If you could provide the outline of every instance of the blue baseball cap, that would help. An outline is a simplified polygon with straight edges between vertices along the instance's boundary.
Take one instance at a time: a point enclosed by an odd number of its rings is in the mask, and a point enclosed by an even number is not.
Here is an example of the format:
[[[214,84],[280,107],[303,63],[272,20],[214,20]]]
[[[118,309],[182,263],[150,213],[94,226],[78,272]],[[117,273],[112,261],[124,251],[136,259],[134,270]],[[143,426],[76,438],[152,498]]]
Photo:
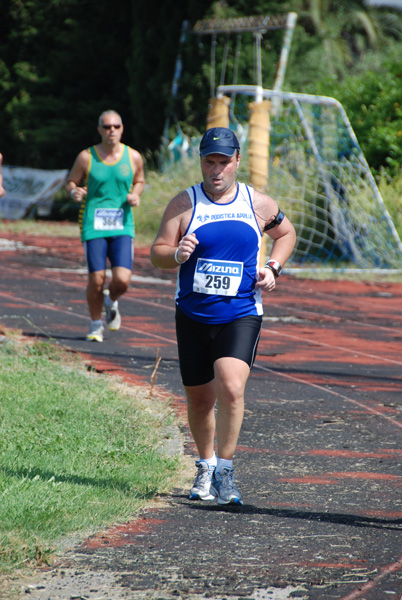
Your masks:
[[[216,153],[232,157],[236,149],[240,151],[240,144],[235,134],[231,129],[222,127],[213,127],[215,128],[208,129],[201,139],[200,146],[200,153],[201,157]]]

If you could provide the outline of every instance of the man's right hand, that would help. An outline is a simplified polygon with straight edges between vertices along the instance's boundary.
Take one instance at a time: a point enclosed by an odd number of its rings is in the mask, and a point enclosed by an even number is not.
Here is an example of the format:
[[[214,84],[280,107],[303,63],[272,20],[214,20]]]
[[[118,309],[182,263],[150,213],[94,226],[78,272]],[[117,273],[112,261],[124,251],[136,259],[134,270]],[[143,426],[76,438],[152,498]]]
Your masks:
[[[77,202],[81,202],[83,198],[87,195],[87,187],[75,187],[74,189],[70,191],[70,195],[73,200]]]
[[[188,260],[191,255],[194,251],[199,242],[196,237],[197,236],[193,233],[184,236],[180,241],[178,245],[177,252],[176,256],[178,261],[180,264]]]

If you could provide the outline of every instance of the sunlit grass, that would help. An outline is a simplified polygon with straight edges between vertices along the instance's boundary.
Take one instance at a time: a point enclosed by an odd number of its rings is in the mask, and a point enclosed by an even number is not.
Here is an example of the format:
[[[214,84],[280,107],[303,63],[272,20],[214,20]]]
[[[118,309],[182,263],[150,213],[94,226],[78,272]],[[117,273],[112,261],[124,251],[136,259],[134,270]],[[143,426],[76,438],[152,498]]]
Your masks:
[[[89,532],[135,515],[146,503],[173,487],[180,463],[180,438],[176,441],[177,454],[167,454],[164,449],[176,428],[176,417],[168,401],[154,398],[146,388],[130,388],[119,381],[87,370],[78,360],[49,343],[24,343],[8,332],[0,340],[0,383],[1,395],[0,418],[0,574],[25,565],[48,562],[59,540],[67,534]]]
[[[149,246],[155,238],[164,211],[170,199],[183,190],[201,180],[199,160],[196,155],[180,163],[171,164],[162,173],[156,170],[148,170],[146,174],[146,187],[142,195],[140,207],[134,209],[136,228],[136,234],[135,243],[139,246]],[[79,231],[78,224],[67,221],[60,222],[41,220],[0,221],[0,231],[8,231],[16,234],[43,235],[62,237],[79,237]],[[402,239],[402,171],[400,175],[391,180],[383,174],[379,182],[379,189],[385,204],[400,238]],[[308,277],[323,279],[355,278],[372,280],[378,277],[375,271],[364,271],[355,275],[347,270],[344,264],[331,273],[331,269],[320,271],[317,264],[309,270]],[[380,275],[388,281],[401,281],[402,276],[383,269]],[[248,180],[246,171],[240,171],[239,178],[243,181]],[[245,155],[240,166],[247,164],[247,155]],[[301,277],[306,276],[304,271],[300,271]],[[66,196],[65,202],[71,202]]]

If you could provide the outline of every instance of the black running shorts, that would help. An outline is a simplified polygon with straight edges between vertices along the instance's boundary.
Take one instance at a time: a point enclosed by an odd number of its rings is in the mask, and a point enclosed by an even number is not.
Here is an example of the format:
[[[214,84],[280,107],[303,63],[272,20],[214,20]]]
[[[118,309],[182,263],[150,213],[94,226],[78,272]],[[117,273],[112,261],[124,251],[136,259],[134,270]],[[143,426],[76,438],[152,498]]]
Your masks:
[[[183,384],[187,386],[202,385],[214,379],[214,363],[218,358],[229,357],[237,358],[245,362],[251,367],[254,361],[261,330],[262,316],[248,316],[240,318],[228,323],[213,325],[195,321],[187,316],[176,306],[176,330],[178,346],[180,368]]]

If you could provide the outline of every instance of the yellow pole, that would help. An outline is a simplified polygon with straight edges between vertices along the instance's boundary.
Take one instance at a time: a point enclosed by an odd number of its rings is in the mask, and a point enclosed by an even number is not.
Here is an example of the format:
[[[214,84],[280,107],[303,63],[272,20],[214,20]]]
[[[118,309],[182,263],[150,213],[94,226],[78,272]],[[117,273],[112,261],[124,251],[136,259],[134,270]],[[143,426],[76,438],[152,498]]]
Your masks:
[[[270,102],[263,100],[259,102],[253,102],[249,104],[250,113],[249,126],[249,163],[250,183],[253,188],[261,192],[267,192],[268,186],[268,176],[269,170],[268,166],[269,156],[269,144],[270,122],[269,116]],[[265,242],[261,245],[260,260],[260,266],[265,265],[267,251]]]
[[[229,127],[229,108],[231,101],[230,97],[223,96],[218,97],[214,97],[209,100],[207,121],[207,125],[206,130],[210,129],[214,127]]]
[[[253,102],[249,104],[250,113],[249,126],[249,161],[250,183],[254,189],[263,192],[267,192],[268,182],[269,139],[270,122],[269,115],[270,102],[265,101]]]

